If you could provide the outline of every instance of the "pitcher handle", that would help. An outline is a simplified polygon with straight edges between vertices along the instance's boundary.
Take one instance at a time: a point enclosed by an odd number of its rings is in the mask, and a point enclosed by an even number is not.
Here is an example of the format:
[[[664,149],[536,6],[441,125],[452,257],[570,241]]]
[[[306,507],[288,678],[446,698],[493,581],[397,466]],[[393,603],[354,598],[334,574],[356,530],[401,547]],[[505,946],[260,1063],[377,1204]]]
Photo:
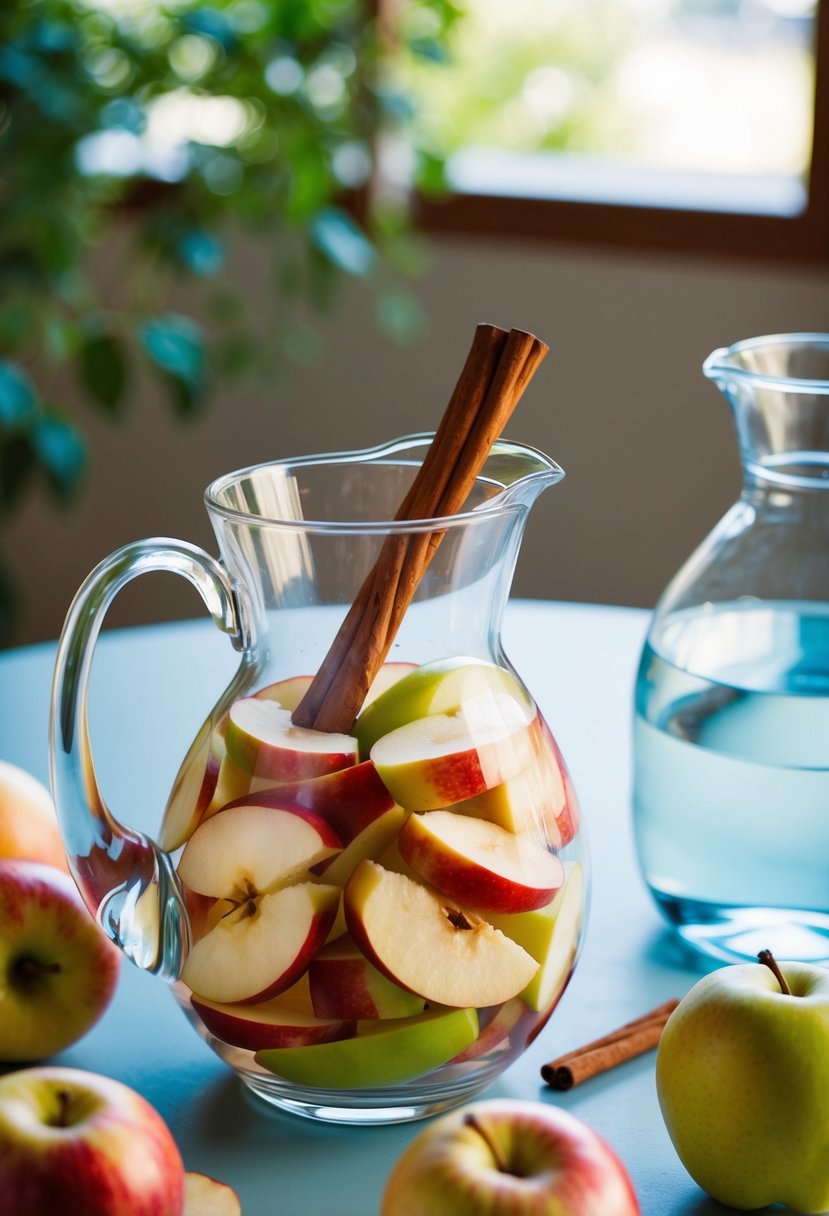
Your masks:
[[[78,591],[68,612],[58,647],[52,692],[50,722],[50,772],[52,789],[70,869],[86,905],[106,933],[136,965],[172,980],[178,978],[189,947],[189,923],[180,886],[169,855],[147,836],[120,823],[108,809],[97,782],[89,739],[87,697],[93,652],[106,611],[119,590],[143,572],[167,571],[182,575],[195,587],[218,628],[228,634],[235,649],[248,656],[253,648],[253,628],[246,598],[232,581],[223,565],[197,546],[166,538],[153,538],[128,544],[108,556],[92,571]]]

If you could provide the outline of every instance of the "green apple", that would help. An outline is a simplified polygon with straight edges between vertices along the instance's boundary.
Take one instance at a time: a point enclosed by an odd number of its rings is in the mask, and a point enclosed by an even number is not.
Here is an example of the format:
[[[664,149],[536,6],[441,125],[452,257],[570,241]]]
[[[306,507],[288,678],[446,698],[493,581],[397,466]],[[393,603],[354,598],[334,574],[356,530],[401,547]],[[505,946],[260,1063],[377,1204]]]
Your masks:
[[[804,1214],[829,1210],[829,969],[813,964],[782,961],[779,971],[785,990],[771,964],[749,963],[722,967],[698,981],[671,1015],[658,1046],[656,1062],[657,1093],[665,1123],[680,1159],[696,1182],[713,1198],[738,1209],[754,1209],[782,1203]]]
[[[1,860],[0,865],[0,1061],[20,1063],[44,1059],[68,1047],[89,1030],[105,1011],[114,993],[119,971],[120,955],[89,914],[71,878],[53,866],[32,861]]]
[[[336,1042],[303,1047],[259,1051],[255,1061],[274,1074],[295,1084],[327,1089],[356,1089],[399,1084],[423,1075],[444,1064],[464,1050],[478,1035],[478,1022],[476,1010],[470,1008],[432,1011],[408,1018],[359,1022],[357,1036]]]
[[[578,863],[571,863],[564,884],[547,906],[533,911],[514,914],[488,914],[490,923],[518,944],[541,965],[520,996],[533,1011],[548,1013],[563,992],[573,970],[578,952],[585,909],[586,892],[583,867]]]
[[[466,1105],[432,1122],[415,1137],[389,1174],[381,1202],[380,1216],[639,1216],[640,1210],[630,1178],[616,1154],[593,1129],[570,1113],[538,1101],[490,1099]]]
[[[361,757],[367,758],[375,742],[384,735],[417,719],[436,713],[455,714],[467,700],[498,691],[508,693],[529,708],[528,696],[509,672],[491,663],[469,657],[453,657],[439,660],[414,668],[365,705],[357,719],[354,729]]]

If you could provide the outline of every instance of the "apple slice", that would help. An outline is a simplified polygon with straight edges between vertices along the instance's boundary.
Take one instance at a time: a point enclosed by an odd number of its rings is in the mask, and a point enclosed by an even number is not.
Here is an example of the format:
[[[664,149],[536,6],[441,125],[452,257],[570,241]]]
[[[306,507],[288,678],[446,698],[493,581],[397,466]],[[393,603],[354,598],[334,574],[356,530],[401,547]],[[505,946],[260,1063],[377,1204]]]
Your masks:
[[[315,1014],[320,1018],[348,1018],[362,1019],[410,1017],[423,1011],[424,1000],[391,981],[369,962],[349,937],[345,936],[324,947],[311,962],[308,971],[309,988]]]
[[[452,1064],[459,1064],[478,1059],[504,1043],[521,1025],[522,1021],[536,1018],[522,999],[515,997],[499,1006],[491,1017],[481,1026],[477,1039],[452,1060]]]
[[[379,738],[415,720],[435,713],[456,714],[464,704],[481,696],[502,693],[510,695],[530,713],[531,706],[525,690],[511,673],[491,663],[468,657],[453,657],[439,660],[416,667],[376,697],[369,696],[354,726],[362,757],[367,757]]]
[[[221,1003],[253,1003],[265,1000],[290,987],[306,969],[311,959],[323,945],[338,908],[341,893],[340,888],[310,882],[297,884],[247,900],[221,919],[217,925],[190,949],[180,977],[195,996]]]
[[[417,667],[416,663],[405,661],[392,661],[383,664],[378,671],[366,694],[363,704],[363,710],[375,700]]]
[[[562,778],[564,786],[564,804],[556,813],[556,825],[561,838],[559,849],[564,848],[577,833],[580,825],[580,810],[578,800],[571,776],[551,729],[545,720],[540,718],[543,748],[548,751]]]
[[[460,1007],[496,1005],[518,994],[530,982],[539,965],[524,949],[469,910],[431,891],[405,876],[391,872],[369,859],[360,863],[350,878],[343,894],[346,924],[353,939],[364,954],[388,979],[436,1004]]]
[[[183,1216],[242,1216],[241,1206],[237,1193],[228,1185],[199,1172],[187,1171],[184,1176],[185,1198]]]
[[[566,841],[557,817],[565,811],[566,795],[563,774],[552,753],[543,745],[538,754],[525,769],[496,786],[472,798],[456,804],[451,808],[454,812],[489,821],[514,834],[534,836],[544,848],[560,849]]]
[[[526,836],[517,836],[493,823],[447,811],[435,811],[425,814],[412,814],[401,831],[398,846],[403,860],[426,882],[454,900],[479,910],[514,913],[540,908],[548,904],[564,881],[564,867],[557,857]]]
[[[185,847],[178,864],[179,878],[190,890],[205,895],[242,902],[252,894],[263,894],[296,875],[297,871],[334,854],[340,847],[339,838],[326,820],[303,808],[288,809],[254,805],[238,805],[206,820],[194,833]]]
[[[234,910],[236,904],[229,900],[207,896],[191,890],[182,884],[182,890],[189,921],[191,941],[195,942],[212,930],[225,914]]]
[[[252,695],[261,700],[271,701],[292,712],[299,704],[312,682],[312,676],[307,675],[289,677],[262,687]]]
[[[415,1017],[358,1023],[358,1034],[354,1037],[330,1043],[292,1049],[263,1050],[256,1054],[256,1062],[269,1071],[294,1084],[323,1089],[359,1089],[401,1084],[430,1072],[455,1057],[474,1040],[478,1032],[478,1019],[474,1008],[428,1011]]]
[[[583,868],[578,862],[568,868],[563,886],[546,908],[515,915],[492,915],[492,924],[525,949],[541,965],[520,996],[532,1010],[548,1014],[562,994],[573,970],[578,952],[585,909],[586,888]]]
[[[353,1035],[356,1029],[356,1019],[335,1018],[326,1015],[314,1016],[291,1009],[279,997],[257,1004],[248,1006],[214,1002],[192,996],[191,1006],[207,1030],[224,1042],[254,1052],[263,1048],[294,1047],[333,1041]]]
[[[383,736],[372,748],[371,757],[382,780],[397,803],[412,811],[435,810],[477,795],[515,775],[532,762],[540,747],[540,730],[536,718],[528,718],[512,697],[496,696],[468,702],[455,715],[437,714],[415,720]]]
[[[225,738],[227,753],[238,767],[255,777],[288,782],[320,776],[356,763],[357,754],[356,739],[343,734],[325,732],[294,726],[290,710],[271,700],[255,696],[237,699],[229,710]]]
[[[389,810],[372,822],[340,852],[323,861],[315,864],[312,868],[312,872],[321,876],[326,883],[332,883],[344,887],[354,870],[361,860],[368,858],[378,858],[398,837],[410,814],[402,808],[393,803]]]
[[[171,791],[163,817],[159,838],[160,847],[167,852],[175,851],[187,840],[203,817],[214,798],[225,748],[221,731],[213,727],[212,719],[208,719],[201,727],[182,764]]]
[[[316,813],[328,821],[344,844],[348,844],[371,823],[395,805],[394,801],[370,760],[312,779],[288,783],[261,789],[235,800],[229,807],[243,803],[247,804],[285,808],[303,807]]]

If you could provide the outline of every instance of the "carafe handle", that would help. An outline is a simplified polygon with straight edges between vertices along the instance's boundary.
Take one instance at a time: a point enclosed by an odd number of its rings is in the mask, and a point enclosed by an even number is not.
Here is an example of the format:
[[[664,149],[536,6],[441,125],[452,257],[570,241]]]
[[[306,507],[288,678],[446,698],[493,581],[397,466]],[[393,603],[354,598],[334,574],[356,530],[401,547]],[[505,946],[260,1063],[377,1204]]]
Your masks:
[[[153,538],[126,545],[105,558],[86,578],[69,609],[58,647],[52,693],[50,723],[50,764],[52,789],[71,873],[88,908],[106,933],[136,965],[169,979],[177,979],[189,946],[189,925],[181,890],[169,855],[149,837],[120,823],[107,807],[96,778],[89,736],[87,700],[92,658],[105,613],[118,591],[135,577],[146,572],[165,571],[181,574],[195,587],[218,628],[228,634],[235,649],[249,657],[253,647],[253,631],[246,595],[230,578],[223,565],[197,546],[166,538]]]

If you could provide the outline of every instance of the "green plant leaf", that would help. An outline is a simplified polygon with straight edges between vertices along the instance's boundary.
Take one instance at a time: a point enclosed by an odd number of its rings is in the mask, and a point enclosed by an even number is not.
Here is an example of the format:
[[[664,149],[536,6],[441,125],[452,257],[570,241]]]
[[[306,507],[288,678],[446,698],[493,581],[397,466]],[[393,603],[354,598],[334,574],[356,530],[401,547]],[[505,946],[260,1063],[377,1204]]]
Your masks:
[[[38,461],[45,474],[52,489],[63,500],[75,490],[86,467],[87,457],[85,445],[79,432],[70,424],[56,414],[48,413],[38,418],[31,430],[31,442]]]
[[[192,384],[201,381],[204,371],[204,345],[201,329],[191,318],[178,314],[169,313],[152,318],[143,324],[138,333],[143,349],[156,366],[178,380]]]
[[[311,239],[313,244],[329,261],[346,274],[362,277],[369,275],[377,265],[377,251],[359,227],[341,208],[331,206],[323,209],[316,216],[311,226]]]
[[[78,352],[78,363],[82,382],[93,400],[112,416],[121,411],[129,375],[123,345],[115,335],[100,331],[88,334],[84,339]]]
[[[192,229],[179,240],[177,248],[178,255],[183,264],[193,273],[201,277],[209,277],[215,275],[222,267],[225,257],[224,247],[221,242],[209,232],[199,229]]]
[[[16,429],[30,422],[36,413],[37,405],[37,396],[35,388],[26,372],[17,364],[8,360],[0,360],[0,423],[8,429]]]

